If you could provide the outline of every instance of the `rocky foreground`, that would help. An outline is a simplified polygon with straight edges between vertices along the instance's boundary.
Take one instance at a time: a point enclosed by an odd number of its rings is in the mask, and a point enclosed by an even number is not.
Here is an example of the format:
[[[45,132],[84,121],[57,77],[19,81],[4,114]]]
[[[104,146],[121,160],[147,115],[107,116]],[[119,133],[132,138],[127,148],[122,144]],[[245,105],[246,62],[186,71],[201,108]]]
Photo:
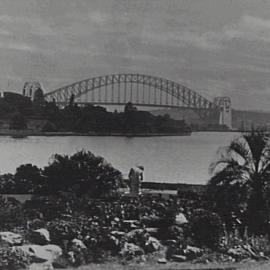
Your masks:
[[[222,223],[217,215],[203,208],[205,203],[199,199],[182,199],[175,197],[166,198],[146,196],[139,198],[120,198],[112,200],[92,200],[88,198],[76,198],[60,196],[38,197],[21,204],[13,200],[1,200],[2,205],[6,211],[4,214],[5,222],[1,222],[0,243],[0,269],[21,269],[25,268],[34,270],[76,267],[92,263],[104,263],[109,262],[115,265],[125,265],[127,270],[129,265],[139,265],[149,267],[155,265],[160,268],[170,267],[173,263],[192,264],[192,269],[197,264],[212,265],[217,263],[230,264],[238,262],[267,261],[270,250],[269,240],[265,237],[253,237],[241,238],[236,232],[226,232]]]

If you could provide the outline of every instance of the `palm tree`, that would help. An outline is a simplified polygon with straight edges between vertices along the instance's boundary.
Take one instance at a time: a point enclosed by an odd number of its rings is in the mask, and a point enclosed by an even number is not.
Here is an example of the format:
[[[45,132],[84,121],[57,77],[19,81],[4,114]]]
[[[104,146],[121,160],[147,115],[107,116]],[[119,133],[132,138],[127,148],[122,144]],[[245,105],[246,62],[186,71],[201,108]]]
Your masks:
[[[217,212],[226,217],[233,212],[245,211],[247,219],[247,224],[251,232],[261,233],[266,227],[269,217],[269,202],[268,197],[269,193],[270,171],[270,151],[269,136],[264,132],[258,130],[243,134],[232,141],[229,146],[220,148],[218,152],[218,159],[210,165],[210,171],[213,175],[208,184],[208,194],[215,200]]]

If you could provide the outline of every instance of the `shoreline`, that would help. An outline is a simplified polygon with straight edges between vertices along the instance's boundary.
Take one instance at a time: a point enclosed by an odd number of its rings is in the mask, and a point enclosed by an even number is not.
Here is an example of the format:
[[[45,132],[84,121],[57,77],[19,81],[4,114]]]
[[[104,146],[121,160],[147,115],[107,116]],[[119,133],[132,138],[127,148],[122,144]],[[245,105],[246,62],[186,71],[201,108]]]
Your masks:
[[[203,195],[206,189],[206,184],[198,184],[176,183],[154,182],[142,182],[142,192],[145,196],[150,194],[155,196],[160,194],[164,196],[169,195],[177,195],[178,192],[183,195],[186,194],[192,194]],[[11,193],[2,193],[0,196],[7,198],[11,197],[16,199],[21,202],[23,202],[30,199],[34,196],[52,196],[56,194],[30,194],[32,193],[23,194],[15,193],[17,194]],[[128,188],[120,188],[124,195],[126,191],[128,191]]]
[[[113,137],[153,137],[172,136],[190,136],[192,132],[187,131],[172,133],[132,133],[110,132],[87,132],[89,133],[81,132],[45,132],[23,131],[12,131],[8,130],[2,131],[0,129],[0,136],[10,136],[16,138],[23,138],[29,136],[45,136],[49,137],[54,136],[97,136],[104,137],[108,136]]]
[[[61,136],[65,137],[74,136],[81,136],[96,137],[94,136],[103,137],[131,137],[129,138],[136,137],[162,137],[171,136],[169,137],[178,136],[191,136],[193,132],[194,133],[206,132],[231,133],[229,132],[238,133],[243,131],[235,130],[204,130],[188,131],[173,133],[132,133],[110,132],[87,132],[89,133],[81,132],[68,132],[64,131],[54,132],[44,132],[24,131],[23,131],[0,130],[0,137],[4,136],[8,136],[16,138],[24,138],[30,136],[34,136],[57,137]]]

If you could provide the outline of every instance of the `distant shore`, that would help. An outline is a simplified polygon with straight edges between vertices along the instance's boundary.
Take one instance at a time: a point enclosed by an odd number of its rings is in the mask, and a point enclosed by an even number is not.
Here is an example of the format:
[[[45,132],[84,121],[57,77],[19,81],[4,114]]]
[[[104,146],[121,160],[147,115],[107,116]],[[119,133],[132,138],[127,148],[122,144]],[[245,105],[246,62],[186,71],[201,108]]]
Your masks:
[[[94,131],[86,132],[72,132],[64,131],[48,132],[38,131],[26,130],[18,131],[14,130],[10,130],[4,129],[6,130],[0,130],[0,136],[10,136],[16,138],[23,138],[29,136],[48,136],[46,137],[55,136],[101,136],[107,137],[105,136],[118,137],[153,137],[176,136],[189,136],[193,133],[202,132],[216,132],[229,133],[231,132],[240,133],[244,131],[236,130],[200,130],[188,131],[164,133],[139,133],[117,132],[92,132]]]
[[[16,138],[21,138],[29,136],[104,136],[125,137],[151,137],[172,136],[189,136],[191,135],[191,131],[186,131],[170,133],[139,133],[117,132],[69,132],[65,131],[49,132],[36,131],[28,130],[23,130],[19,131],[15,130],[0,130],[0,136],[10,136]]]

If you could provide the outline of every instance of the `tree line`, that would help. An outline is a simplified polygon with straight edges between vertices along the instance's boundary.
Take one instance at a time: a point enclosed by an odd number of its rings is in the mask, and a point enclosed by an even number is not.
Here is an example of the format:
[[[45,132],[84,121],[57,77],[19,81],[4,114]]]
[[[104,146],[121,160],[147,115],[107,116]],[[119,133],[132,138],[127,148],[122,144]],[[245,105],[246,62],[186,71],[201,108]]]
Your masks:
[[[56,194],[59,192],[71,192],[77,194],[87,194],[91,197],[100,197],[113,196],[117,194],[118,190],[123,184],[121,172],[108,163],[103,157],[97,156],[90,152],[82,150],[70,156],[56,154],[52,157],[52,161],[48,165],[43,168],[38,168],[37,166],[30,164],[26,164],[19,166],[16,170],[15,174],[4,174],[0,176],[0,194]]]
[[[33,99],[14,93],[5,93],[4,97],[0,98],[0,120],[9,122],[9,129],[15,129],[22,130],[27,128],[27,122],[32,119],[39,119],[48,121],[43,126],[42,131],[49,132],[65,131],[72,132],[86,132],[109,133],[178,133],[185,132],[190,130],[184,120],[175,120],[170,118],[169,115],[159,116],[155,116],[146,111],[140,111],[131,103],[127,103],[123,112],[116,111],[111,112],[100,106],[89,105],[85,106],[78,106],[75,101],[72,95],[68,103],[65,107],[60,107],[54,102],[46,102],[42,90],[38,89],[35,93]]]

